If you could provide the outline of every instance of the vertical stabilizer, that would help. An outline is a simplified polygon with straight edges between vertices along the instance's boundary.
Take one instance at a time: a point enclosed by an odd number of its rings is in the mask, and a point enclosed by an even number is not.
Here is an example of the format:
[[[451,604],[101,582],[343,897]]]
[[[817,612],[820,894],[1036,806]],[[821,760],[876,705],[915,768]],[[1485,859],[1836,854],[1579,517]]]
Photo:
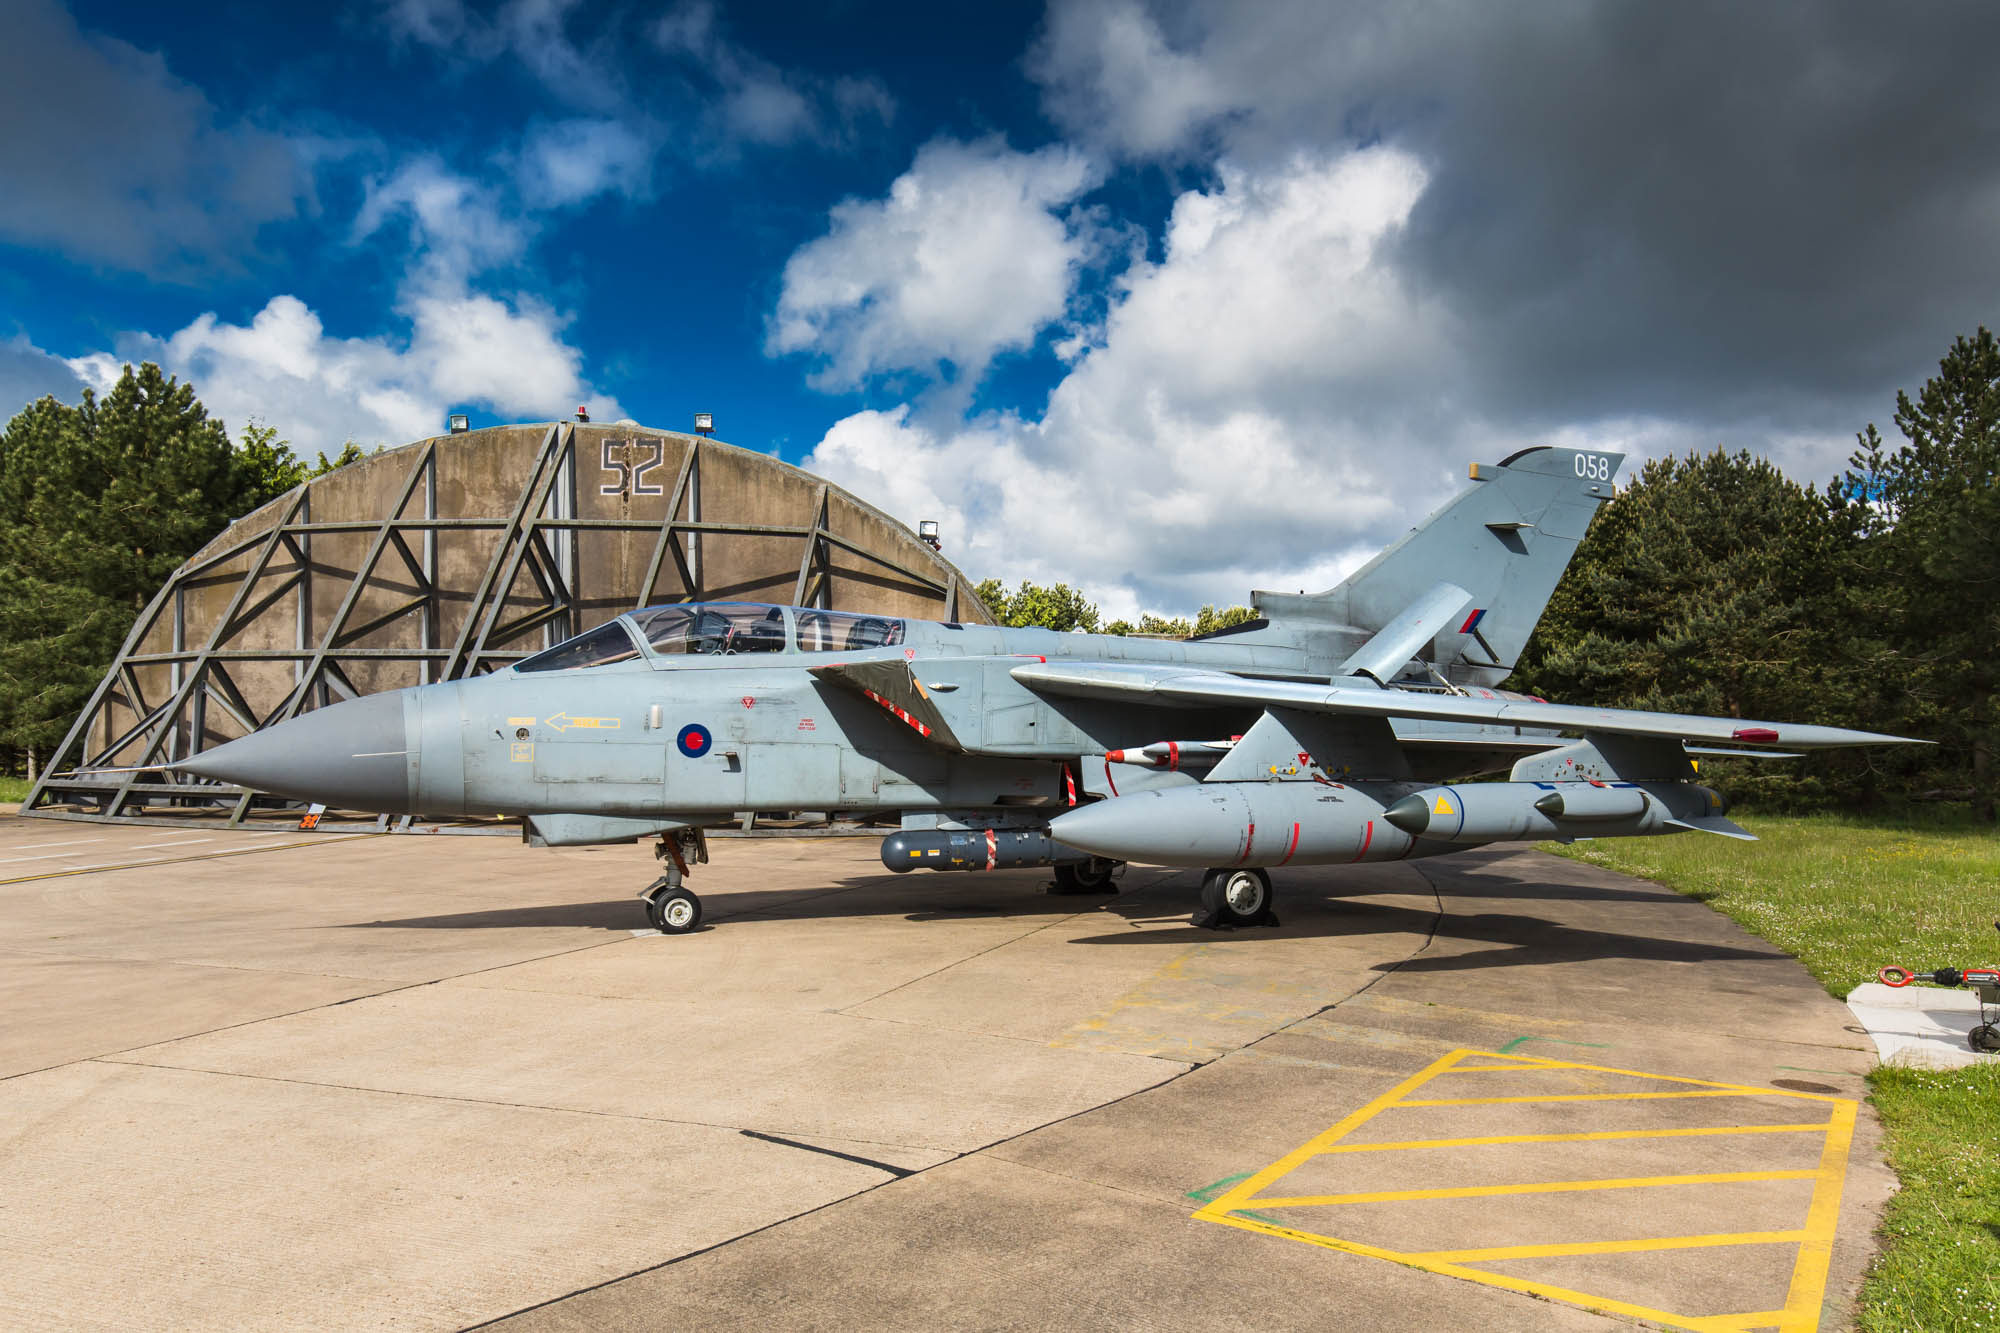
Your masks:
[[[1321,594],[1293,595],[1258,592],[1252,598],[1260,614],[1274,621],[1305,620],[1375,635],[1445,583],[1469,594],[1469,605],[1418,654],[1460,683],[1495,685],[1511,671],[1598,507],[1614,495],[1613,482],[1623,455],[1540,445],[1516,454],[1499,464],[1474,464],[1471,485],[1336,587]]]

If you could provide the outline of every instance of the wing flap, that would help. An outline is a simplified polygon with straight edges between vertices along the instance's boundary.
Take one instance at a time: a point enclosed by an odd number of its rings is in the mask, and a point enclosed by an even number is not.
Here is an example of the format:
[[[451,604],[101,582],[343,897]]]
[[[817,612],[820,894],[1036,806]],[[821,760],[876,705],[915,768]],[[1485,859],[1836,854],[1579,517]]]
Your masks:
[[[1326,685],[1253,679],[1219,672],[1183,668],[1101,662],[1024,663],[1010,674],[1035,691],[1189,707],[1277,705],[1341,715],[1416,718],[1447,722],[1492,723],[1575,732],[1606,733],[1745,745],[1781,744],[1792,749],[1926,742],[1842,728],[1555,704],[1500,698],[1485,698],[1380,688],[1355,677],[1352,684]]]

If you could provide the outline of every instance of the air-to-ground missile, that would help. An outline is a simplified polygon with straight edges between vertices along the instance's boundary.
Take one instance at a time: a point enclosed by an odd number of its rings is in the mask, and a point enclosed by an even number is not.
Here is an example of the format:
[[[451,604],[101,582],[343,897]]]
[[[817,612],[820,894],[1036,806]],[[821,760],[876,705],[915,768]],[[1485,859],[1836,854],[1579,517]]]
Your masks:
[[[1352,785],[1311,782],[1279,783],[1214,783],[1139,792],[1079,807],[1053,819],[1049,831],[1059,841],[1109,859],[1188,867],[1304,865],[1401,859],[1453,850],[1449,844],[1416,840],[1386,821],[1382,801]]]
[[[880,857],[887,868],[898,873],[915,869],[981,871],[1082,863],[1091,860],[1091,853],[1055,842],[1046,829],[1011,830],[973,829],[969,830],[906,830],[889,835],[881,845]]]
[[[1710,788],[1684,783],[1631,784],[1580,781],[1559,783],[1497,782],[1434,787],[1409,794],[1389,806],[1383,818],[1409,835],[1455,843],[1481,843],[1505,840],[1644,835],[1669,832],[1683,820],[1720,816],[1726,807],[1724,799]]]

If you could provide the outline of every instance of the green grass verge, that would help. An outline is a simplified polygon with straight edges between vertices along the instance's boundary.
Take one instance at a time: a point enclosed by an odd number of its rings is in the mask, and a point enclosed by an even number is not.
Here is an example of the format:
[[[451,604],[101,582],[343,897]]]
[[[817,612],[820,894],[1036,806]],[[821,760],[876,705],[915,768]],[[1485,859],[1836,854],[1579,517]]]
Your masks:
[[[17,803],[25,799],[31,785],[26,779],[0,776],[0,804]]]
[[[1748,843],[1696,835],[1552,845],[1545,850],[1656,881],[1703,900],[1795,956],[1838,998],[1891,962],[1920,970],[2000,961],[2000,939],[1992,923],[2000,913],[2000,836],[1988,825],[1934,813],[1902,821],[1816,816],[1743,816],[1739,821],[1762,840]],[[1886,1154],[1903,1185],[1885,1209],[1882,1251],[1864,1283],[1857,1326],[1871,1333],[1907,1330],[2000,1330],[2000,1079],[2000,1064],[1958,1071],[1879,1068],[1870,1077],[1873,1101],[1886,1129]]]

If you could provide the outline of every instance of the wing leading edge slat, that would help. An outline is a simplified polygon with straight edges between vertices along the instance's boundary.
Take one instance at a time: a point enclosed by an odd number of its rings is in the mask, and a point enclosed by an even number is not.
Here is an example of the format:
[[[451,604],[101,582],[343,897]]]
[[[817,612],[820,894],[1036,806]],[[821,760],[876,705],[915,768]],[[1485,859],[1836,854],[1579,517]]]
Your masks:
[[[1119,663],[1050,662],[1025,664],[1012,670],[1013,677],[1037,692],[1191,707],[1223,705],[1279,705],[1340,715],[1412,718],[1449,722],[1490,723],[1588,733],[1595,732],[1738,744],[1780,744],[1795,749],[1922,742],[1895,736],[1841,728],[1426,693],[1355,684],[1335,686],[1252,679],[1219,672]]]

